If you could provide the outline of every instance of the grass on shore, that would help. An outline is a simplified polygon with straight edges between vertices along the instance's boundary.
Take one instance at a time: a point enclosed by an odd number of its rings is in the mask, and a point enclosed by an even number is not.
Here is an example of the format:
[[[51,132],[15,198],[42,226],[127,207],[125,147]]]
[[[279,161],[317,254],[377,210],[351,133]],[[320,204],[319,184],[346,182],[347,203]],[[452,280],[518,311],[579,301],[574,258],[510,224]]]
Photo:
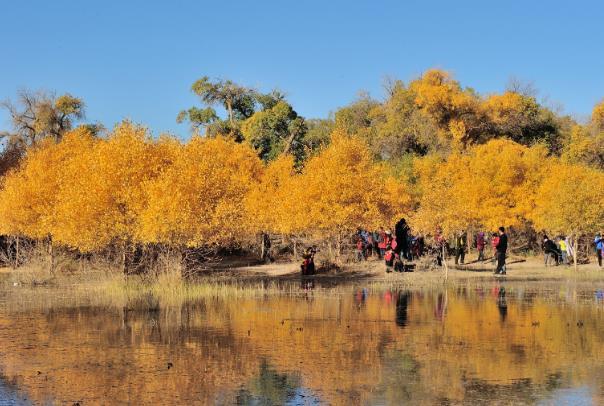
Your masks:
[[[330,296],[350,293],[360,286],[366,287],[370,292],[379,292],[389,289],[414,289],[429,290],[460,286],[475,287],[492,283],[494,279],[490,268],[481,264],[471,264],[457,270],[451,263],[447,275],[440,269],[436,270],[386,274],[382,261],[368,261],[354,264],[334,274],[322,274],[313,278],[317,283],[312,291],[304,289],[297,274],[267,271],[278,269],[275,265],[217,276],[207,276],[187,281],[181,277],[182,269],[179,263],[168,263],[160,270],[155,270],[154,276],[126,276],[108,266],[97,266],[84,271],[66,271],[51,273],[43,264],[33,263],[16,270],[4,271],[0,274],[0,289],[6,291],[6,303],[17,309],[36,307],[42,308],[82,306],[106,306],[114,308],[127,308],[131,307],[152,308],[179,306],[187,302],[203,298],[231,299],[236,298],[259,298],[271,295],[299,295]],[[535,259],[510,264],[505,281],[522,283],[537,282],[594,283],[604,285],[604,273],[595,266],[581,266],[577,272],[571,267],[544,267]]]

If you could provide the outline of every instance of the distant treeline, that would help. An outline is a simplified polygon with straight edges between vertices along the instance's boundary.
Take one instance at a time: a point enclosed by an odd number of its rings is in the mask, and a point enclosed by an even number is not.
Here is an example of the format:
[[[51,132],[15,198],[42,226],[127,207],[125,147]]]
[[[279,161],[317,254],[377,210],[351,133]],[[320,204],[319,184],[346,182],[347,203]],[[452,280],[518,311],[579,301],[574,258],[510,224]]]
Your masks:
[[[294,238],[309,237],[332,242],[335,249],[358,228],[371,229],[391,226],[398,218],[406,217],[415,233],[431,234],[439,226],[446,234],[464,228],[491,230],[503,225],[519,230],[579,236],[604,229],[604,103],[595,106],[590,122],[580,124],[539,104],[530,90],[515,85],[502,94],[483,96],[453,80],[445,71],[431,70],[407,84],[399,81],[390,82],[384,102],[364,97],[339,110],[329,119],[309,120],[299,116],[279,91],[266,94],[226,81],[199,80],[192,87],[205,106],[183,111],[177,119],[190,121],[194,135],[186,143],[168,135],[154,139],[145,127],[125,121],[109,131],[98,124],[83,124],[85,103],[73,96],[23,92],[17,104],[4,103],[13,118],[13,129],[3,134],[7,138],[0,160],[0,234],[43,240],[81,252],[99,252],[110,247],[157,244],[178,249],[189,247],[233,247],[250,242],[260,233],[278,234]],[[221,116],[213,106],[225,111]]]

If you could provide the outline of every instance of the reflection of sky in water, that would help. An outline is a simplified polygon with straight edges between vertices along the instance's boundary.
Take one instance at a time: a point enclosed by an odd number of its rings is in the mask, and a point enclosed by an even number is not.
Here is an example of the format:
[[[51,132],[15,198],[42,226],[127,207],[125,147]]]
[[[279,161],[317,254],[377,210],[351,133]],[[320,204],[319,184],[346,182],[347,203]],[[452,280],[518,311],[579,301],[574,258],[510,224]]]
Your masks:
[[[542,400],[536,404],[540,406],[555,405],[589,406],[593,404],[592,399],[592,393],[589,388],[581,387],[583,388],[562,389],[558,389],[551,394],[551,398]]]
[[[297,388],[295,392],[293,397],[284,404],[290,406],[299,405],[318,405],[322,404],[321,400],[314,394],[309,390],[305,388]]]
[[[9,384],[5,382],[3,378],[0,375],[0,406],[28,406],[32,404],[27,398],[24,394],[18,392],[14,386]]]

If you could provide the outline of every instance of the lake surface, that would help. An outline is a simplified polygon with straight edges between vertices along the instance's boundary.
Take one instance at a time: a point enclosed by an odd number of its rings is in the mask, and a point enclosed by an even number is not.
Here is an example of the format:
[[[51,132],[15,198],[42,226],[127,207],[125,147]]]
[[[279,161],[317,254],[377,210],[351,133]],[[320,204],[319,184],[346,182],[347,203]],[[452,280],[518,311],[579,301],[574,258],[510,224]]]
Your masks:
[[[256,299],[205,299],[177,307],[148,309],[80,306],[16,306],[7,292],[0,292],[0,404],[212,404],[289,405],[442,404],[604,404],[604,293],[596,286],[494,283],[478,287],[438,287],[416,290],[366,288],[361,284],[333,289],[314,289]]]

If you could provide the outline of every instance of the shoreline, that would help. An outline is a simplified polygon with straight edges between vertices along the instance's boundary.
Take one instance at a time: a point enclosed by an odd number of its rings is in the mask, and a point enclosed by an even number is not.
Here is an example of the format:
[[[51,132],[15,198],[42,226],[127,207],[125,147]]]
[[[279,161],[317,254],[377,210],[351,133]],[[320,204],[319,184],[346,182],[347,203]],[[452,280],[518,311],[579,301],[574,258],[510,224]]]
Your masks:
[[[462,281],[485,281],[502,280],[510,282],[532,282],[575,281],[595,282],[604,284],[604,268],[600,268],[594,263],[579,265],[577,272],[572,266],[564,265],[545,267],[539,257],[522,258],[518,257],[508,262],[507,275],[502,277],[493,275],[493,265],[489,262],[471,262],[457,266],[451,260],[447,261],[448,273],[445,268],[423,269],[417,268],[409,272],[387,272],[383,261],[375,259],[360,262],[348,263],[337,269],[322,272],[309,276],[301,276],[300,271],[300,263],[291,261],[266,264],[242,265],[235,260],[231,266],[226,262],[193,276],[190,281],[205,282],[239,281],[244,282],[281,282],[307,280],[343,282],[399,282],[412,284],[416,282],[421,285],[427,282]],[[0,274],[8,277],[29,271],[26,267],[14,269],[10,267],[0,267]],[[61,276],[61,279],[78,279],[86,274],[86,270],[80,273]]]
[[[299,280],[329,280],[345,282],[363,281],[368,282],[400,282],[413,284],[415,280],[419,283],[444,281],[446,272],[444,268],[428,270],[416,269],[410,272],[399,273],[395,272],[386,273],[383,261],[374,259],[361,262],[349,263],[336,270],[321,272],[311,276],[300,276],[300,264],[296,262],[277,263],[228,268],[224,268],[216,274],[212,270],[203,274],[203,279],[232,279],[276,281]],[[604,284],[604,268],[600,268],[594,263],[579,265],[576,272],[572,266],[564,265],[545,267],[540,257],[523,258],[519,257],[511,260],[508,264],[506,276],[495,276],[493,272],[494,266],[489,262],[470,262],[463,265],[456,266],[451,259],[447,263],[449,268],[446,277],[447,281],[485,281],[502,280],[510,282],[547,282],[576,281],[595,282]]]

